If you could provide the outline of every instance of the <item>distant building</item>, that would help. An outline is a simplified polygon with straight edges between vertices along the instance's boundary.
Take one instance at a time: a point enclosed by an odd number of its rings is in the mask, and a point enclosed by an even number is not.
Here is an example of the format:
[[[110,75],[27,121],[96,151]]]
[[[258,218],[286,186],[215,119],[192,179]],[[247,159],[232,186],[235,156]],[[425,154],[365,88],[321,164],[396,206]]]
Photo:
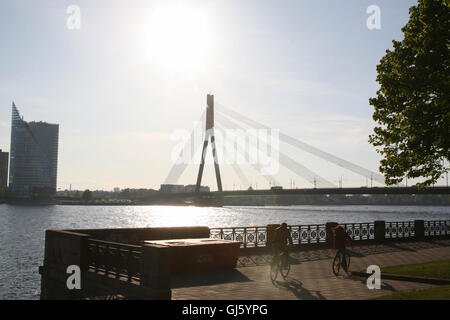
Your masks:
[[[165,193],[183,193],[184,191],[184,185],[166,184],[162,184],[160,187],[160,192]]]
[[[166,184],[162,184],[160,187],[160,192],[165,193],[190,193],[195,192],[196,188],[196,185],[189,185],[183,186],[185,185]],[[200,192],[210,192],[210,188],[207,186],[201,186],[200,188]]]
[[[184,188],[185,192],[190,193],[191,193],[196,191],[196,185],[186,185]],[[200,192],[210,192],[210,188],[207,186],[200,186]]]
[[[272,189],[270,190],[274,191],[283,190],[283,187],[281,186],[274,186],[270,188]]]
[[[56,193],[57,179],[58,146],[59,132],[59,125],[42,122],[26,122],[21,117],[16,107],[13,102],[12,111],[11,142],[11,148],[9,184],[9,189],[12,195],[17,198],[29,198],[35,196],[51,196]]]
[[[7,187],[8,173],[8,169],[9,153],[7,152],[2,152],[1,148],[0,150],[0,188],[2,188]]]

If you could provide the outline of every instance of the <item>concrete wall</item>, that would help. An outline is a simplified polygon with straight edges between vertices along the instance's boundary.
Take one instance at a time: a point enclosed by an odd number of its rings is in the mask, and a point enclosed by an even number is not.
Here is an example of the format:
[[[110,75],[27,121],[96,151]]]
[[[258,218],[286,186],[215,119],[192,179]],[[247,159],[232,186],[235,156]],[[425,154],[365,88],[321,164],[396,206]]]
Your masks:
[[[200,238],[209,238],[210,234],[210,228],[203,226],[194,227],[170,227],[148,228],[135,228],[113,229],[98,229],[76,230],[67,230],[69,231],[88,234],[90,238],[107,241],[137,245],[143,240],[162,240],[177,239]]]

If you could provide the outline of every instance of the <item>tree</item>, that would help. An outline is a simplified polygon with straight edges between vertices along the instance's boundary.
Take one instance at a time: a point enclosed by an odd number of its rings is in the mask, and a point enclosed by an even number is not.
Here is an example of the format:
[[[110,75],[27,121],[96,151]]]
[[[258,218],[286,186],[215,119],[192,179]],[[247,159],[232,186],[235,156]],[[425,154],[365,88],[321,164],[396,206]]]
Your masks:
[[[449,160],[450,130],[450,11],[447,1],[439,0],[419,0],[418,5],[410,8],[410,20],[402,30],[404,34],[404,41],[393,41],[393,50],[388,50],[377,67],[377,80],[381,87],[377,92],[377,96],[368,100],[375,110],[372,118],[380,125],[374,128],[374,134],[369,137],[369,142],[377,148],[377,152],[383,155],[380,165],[380,170],[385,176],[387,185],[399,184],[404,178],[425,178],[424,182],[416,184],[420,187],[425,187],[435,183],[449,169],[444,166],[443,159]]]
[[[82,197],[83,201],[87,202],[92,200],[93,199],[93,195],[91,191],[89,190],[85,190],[82,195]]]
[[[0,199],[6,198],[7,192],[7,188],[5,187],[0,187]]]

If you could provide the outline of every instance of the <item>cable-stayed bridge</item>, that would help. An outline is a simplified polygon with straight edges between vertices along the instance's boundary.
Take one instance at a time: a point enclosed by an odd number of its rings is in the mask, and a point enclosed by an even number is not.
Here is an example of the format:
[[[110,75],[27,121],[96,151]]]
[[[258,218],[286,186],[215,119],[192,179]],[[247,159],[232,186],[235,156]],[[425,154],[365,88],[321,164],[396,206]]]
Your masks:
[[[214,104],[214,96],[208,94],[206,111],[202,115],[198,124],[192,131],[190,136],[186,141],[167,177],[164,184],[177,184],[180,178],[192,161],[200,146],[195,146],[196,132],[206,123],[203,134],[203,143],[198,174],[196,184],[196,192],[199,192],[201,183],[207,150],[210,142],[212,148],[217,185],[217,190],[224,195],[254,195],[279,194],[414,194],[418,193],[449,194],[449,189],[444,187],[425,190],[419,190],[414,187],[384,187],[384,177],[380,174],[313,146],[298,139],[273,129],[220,103]],[[283,143],[294,149],[306,152],[319,159],[340,167],[364,178],[372,184],[376,182],[383,187],[343,188],[333,183],[307,167],[299,161],[280,150],[279,143]],[[222,178],[220,172],[220,165],[231,155],[232,160],[228,162],[243,185],[250,186],[250,180],[241,166],[237,158],[243,159],[265,178],[270,185],[274,187],[270,190],[253,190],[253,188],[243,191],[224,191],[222,187]],[[276,176],[279,168],[284,168],[311,184],[311,189],[300,189],[284,190],[276,186],[280,186]],[[221,136],[231,131],[233,136],[229,142],[230,135],[223,139],[222,154],[217,154],[216,137],[219,132]],[[238,137],[241,132],[245,137]]]

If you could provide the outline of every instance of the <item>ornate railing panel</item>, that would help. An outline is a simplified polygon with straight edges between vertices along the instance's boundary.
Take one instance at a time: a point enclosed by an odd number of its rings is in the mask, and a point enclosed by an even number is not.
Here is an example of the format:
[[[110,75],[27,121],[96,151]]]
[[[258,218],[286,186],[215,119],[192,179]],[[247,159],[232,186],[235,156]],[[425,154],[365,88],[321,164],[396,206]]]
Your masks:
[[[450,221],[425,221],[424,224],[424,232],[425,236],[443,236],[450,235]]]
[[[303,244],[320,243],[326,242],[326,226],[324,225],[301,225],[303,226],[299,226],[299,235],[300,237],[299,244]]]
[[[261,246],[265,246],[267,242],[267,231],[266,227],[258,227],[257,229],[256,227],[255,233],[257,236],[256,246],[260,247]]]
[[[385,238],[388,239],[409,238],[414,237],[415,235],[415,226],[413,221],[406,221],[401,222],[386,222],[385,225]]]
[[[289,226],[291,236],[294,244],[301,244],[301,230],[300,226]]]
[[[267,237],[267,231],[266,227],[238,227],[234,228],[214,228],[210,229],[210,237],[213,238],[227,240],[232,240],[242,242],[241,246],[242,248],[257,247],[261,247],[266,245]]]
[[[348,235],[355,241],[371,240],[374,239],[375,235],[375,228],[374,223],[352,223],[350,224],[342,224],[343,228],[346,230]]]
[[[133,279],[136,280],[140,278],[140,265],[142,254],[140,246],[129,245],[92,239],[88,239],[88,266],[98,273],[103,273],[107,276],[112,275],[116,278],[125,277],[130,283]]]
[[[239,241],[242,242],[241,248],[262,247],[267,245],[267,227],[236,227],[234,228],[210,228],[210,238]],[[322,243],[326,241],[326,225],[308,225],[300,226],[296,226],[289,226],[290,231],[293,242],[295,244]]]

